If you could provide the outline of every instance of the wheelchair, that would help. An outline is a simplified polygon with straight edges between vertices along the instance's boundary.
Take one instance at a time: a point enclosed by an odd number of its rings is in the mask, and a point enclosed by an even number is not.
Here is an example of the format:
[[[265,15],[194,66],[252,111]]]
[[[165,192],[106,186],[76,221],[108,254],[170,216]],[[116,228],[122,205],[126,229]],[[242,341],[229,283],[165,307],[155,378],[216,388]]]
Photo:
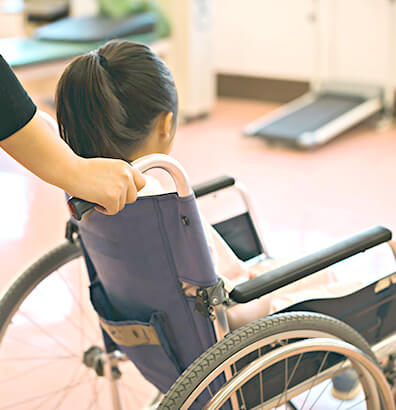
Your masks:
[[[223,191],[237,190],[246,209],[242,212],[212,225],[240,259],[251,264],[269,258],[247,192],[231,177],[222,177],[191,188],[185,171],[174,159],[158,154],[139,159],[133,164],[143,172],[155,168],[166,170],[174,180],[177,192],[139,199],[115,216],[105,216],[96,212],[81,221],[76,220],[94,205],[75,199],[70,202],[74,217],[67,224],[65,242],[42,257],[20,274],[0,297],[0,409],[132,409],[145,407],[171,410],[182,409],[310,409],[347,408],[377,410],[395,408],[392,390],[396,379],[396,322],[393,317],[396,305],[396,274],[386,275],[367,286],[344,297],[303,301],[230,332],[225,311],[235,303],[246,303],[382,243],[388,243],[395,255],[396,247],[387,228],[376,227],[226,290],[222,281],[216,277],[204,237],[195,198],[205,198]],[[352,368],[358,376],[363,390],[353,402],[334,401],[327,405],[332,378]],[[181,280],[198,288],[194,297],[184,295]],[[146,400],[150,394],[156,397],[148,405]],[[139,371],[149,383],[139,376]]]

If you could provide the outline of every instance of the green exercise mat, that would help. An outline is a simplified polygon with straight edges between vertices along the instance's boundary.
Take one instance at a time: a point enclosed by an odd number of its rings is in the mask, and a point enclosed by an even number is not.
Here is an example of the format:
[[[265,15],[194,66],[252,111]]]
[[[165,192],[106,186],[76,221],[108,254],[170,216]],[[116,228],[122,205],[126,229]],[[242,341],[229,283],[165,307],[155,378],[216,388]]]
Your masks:
[[[123,37],[152,32],[155,28],[157,17],[154,13],[148,12],[122,18],[115,18],[103,16],[68,17],[47,25],[36,30],[35,38],[42,40],[77,42],[95,42],[104,41],[108,39]]]
[[[0,53],[9,64],[13,67],[19,67],[49,62],[51,61],[65,59],[86,53],[103,45],[106,41],[84,42],[73,42],[42,40],[31,38],[5,38],[0,40]],[[133,41],[149,44],[169,36],[170,32],[169,24],[163,15],[159,12],[157,23],[153,32],[138,34],[121,38]]]

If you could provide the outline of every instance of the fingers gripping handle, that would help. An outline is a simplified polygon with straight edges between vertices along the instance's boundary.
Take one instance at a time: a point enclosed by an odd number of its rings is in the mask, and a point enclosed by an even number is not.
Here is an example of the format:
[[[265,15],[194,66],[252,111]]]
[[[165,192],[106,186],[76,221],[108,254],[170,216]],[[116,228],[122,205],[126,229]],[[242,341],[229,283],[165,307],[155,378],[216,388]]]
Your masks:
[[[180,197],[185,197],[191,195],[193,192],[186,173],[182,166],[175,160],[173,158],[163,154],[152,154],[138,159],[131,164],[133,166],[143,173],[154,168],[161,168],[168,172],[173,179],[176,186],[176,189]],[[86,201],[72,196],[68,201],[69,210],[75,219],[80,220],[85,213],[94,208],[97,204]]]

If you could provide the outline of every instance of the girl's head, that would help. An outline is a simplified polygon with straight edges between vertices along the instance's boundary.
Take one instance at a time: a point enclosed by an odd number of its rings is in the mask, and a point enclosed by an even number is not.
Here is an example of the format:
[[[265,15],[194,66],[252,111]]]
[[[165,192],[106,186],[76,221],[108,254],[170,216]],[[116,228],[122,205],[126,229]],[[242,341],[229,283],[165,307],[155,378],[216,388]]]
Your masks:
[[[61,136],[72,148],[76,153],[84,157],[107,157],[131,160],[141,155],[156,152],[168,153],[171,148],[177,120],[177,94],[171,73],[164,63],[146,45],[125,41],[115,40],[109,42],[96,51],[76,58],[65,70],[58,84],[56,95],[57,118]]]

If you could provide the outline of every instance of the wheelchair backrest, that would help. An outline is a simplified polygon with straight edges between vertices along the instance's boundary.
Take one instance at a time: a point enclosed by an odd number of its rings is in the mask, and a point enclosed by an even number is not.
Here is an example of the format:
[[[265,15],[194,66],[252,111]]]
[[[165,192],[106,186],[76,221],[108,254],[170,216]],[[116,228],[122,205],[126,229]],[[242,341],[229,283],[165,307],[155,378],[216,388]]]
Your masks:
[[[176,192],[155,196],[142,197],[115,216],[106,216],[95,211],[79,224],[80,237],[91,280],[90,294],[92,302],[99,316],[102,327],[106,335],[105,339],[109,340],[131,359],[147,379],[159,388],[165,393],[181,372],[197,357],[216,341],[214,330],[210,320],[194,311],[195,298],[185,298],[180,281],[203,287],[214,285],[217,281],[204,234],[194,195],[180,197]]]

